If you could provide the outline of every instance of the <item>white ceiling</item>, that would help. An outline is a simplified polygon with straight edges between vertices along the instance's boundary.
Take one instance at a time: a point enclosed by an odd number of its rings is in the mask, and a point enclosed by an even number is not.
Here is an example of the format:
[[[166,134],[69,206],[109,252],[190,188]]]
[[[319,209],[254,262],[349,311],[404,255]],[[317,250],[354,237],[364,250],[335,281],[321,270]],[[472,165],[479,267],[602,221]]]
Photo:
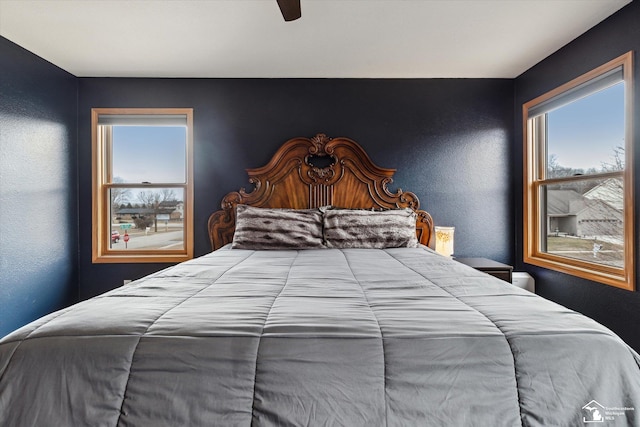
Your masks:
[[[630,2],[632,0],[301,0],[302,19],[285,23],[274,0],[0,0],[0,35],[79,77],[243,77],[398,78],[514,78]]]

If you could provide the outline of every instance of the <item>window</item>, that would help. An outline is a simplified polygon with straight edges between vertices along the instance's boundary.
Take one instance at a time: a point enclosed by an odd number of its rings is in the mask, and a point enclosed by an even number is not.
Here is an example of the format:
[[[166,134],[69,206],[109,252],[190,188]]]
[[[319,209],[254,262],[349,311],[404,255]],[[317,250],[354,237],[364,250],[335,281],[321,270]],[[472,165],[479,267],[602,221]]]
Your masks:
[[[580,77],[525,104],[523,108],[525,155],[524,239],[524,262],[529,263],[629,290],[634,290],[632,159],[632,54],[630,52]]]
[[[192,127],[193,121],[191,109],[92,109],[93,228],[92,235],[92,260],[97,263],[124,262],[180,262],[193,257],[193,214]]]

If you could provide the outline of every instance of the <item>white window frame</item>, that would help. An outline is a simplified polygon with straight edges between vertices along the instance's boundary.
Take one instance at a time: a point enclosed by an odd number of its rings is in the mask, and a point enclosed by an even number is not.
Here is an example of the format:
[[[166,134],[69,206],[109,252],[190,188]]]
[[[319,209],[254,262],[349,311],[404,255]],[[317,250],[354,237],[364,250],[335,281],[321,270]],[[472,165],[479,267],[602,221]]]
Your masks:
[[[159,108],[146,109],[112,108],[93,108],[91,112],[92,130],[92,263],[177,263],[193,258],[193,109]],[[166,183],[144,184],[144,188],[178,188],[184,191],[183,210],[183,227],[184,237],[182,249],[112,249],[110,243],[110,234],[111,226],[109,210],[109,189],[114,186],[109,175],[111,156],[109,138],[99,134],[99,117],[106,115],[133,115],[156,116],[185,116],[187,125],[186,170],[185,183],[180,185],[173,183],[167,185]],[[133,184],[117,184],[116,187],[141,187],[141,183]]]
[[[628,290],[635,289],[633,168],[633,75],[632,52],[629,52],[559,87],[528,102],[523,105],[524,171],[524,199],[523,222],[524,262]],[[530,111],[536,108],[540,109],[543,104],[548,105],[574,91],[580,86],[583,88],[621,67],[625,87],[625,171],[556,178],[546,178],[546,141],[544,141],[545,127],[544,120],[536,120]],[[620,268],[571,258],[543,251],[542,221],[546,221],[546,213],[542,211],[543,207],[541,189],[545,185],[592,179],[596,178],[613,178],[622,179],[623,185],[624,209],[623,213],[624,223],[624,267]]]

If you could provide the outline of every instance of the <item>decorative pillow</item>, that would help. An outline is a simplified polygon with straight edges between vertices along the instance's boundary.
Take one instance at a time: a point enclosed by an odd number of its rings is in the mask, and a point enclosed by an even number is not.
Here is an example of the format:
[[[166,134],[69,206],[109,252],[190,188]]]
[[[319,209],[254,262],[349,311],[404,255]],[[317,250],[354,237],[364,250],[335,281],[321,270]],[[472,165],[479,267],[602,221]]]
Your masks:
[[[256,250],[273,249],[311,249],[324,248],[322,229],[322,213],[317,209],[284,209],[258,208],[245,205],[237,205],[236,212],[236,228],[232,243],[232,249],[252,249]]]
[[[375,249],[405,247],[417,247],[416,224],[417,214],[409,208],[378,211],[346,209],[327,209],[324,213],[324,237],[326,245],[330,248],[370,248]]]

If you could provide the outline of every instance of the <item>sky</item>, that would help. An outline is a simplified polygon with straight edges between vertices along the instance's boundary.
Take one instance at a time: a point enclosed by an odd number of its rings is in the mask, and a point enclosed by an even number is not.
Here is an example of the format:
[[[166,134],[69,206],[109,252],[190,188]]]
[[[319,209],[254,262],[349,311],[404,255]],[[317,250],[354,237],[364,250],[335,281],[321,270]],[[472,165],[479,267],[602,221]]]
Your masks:
[[[624,82],[615,85],[561,107],[548,113],[547,121],[548,129],[548,151],[549,155],[555,154],[559,165],[566,167],[586,169],[593,167],[599,170],[603,163],[614,163],[614,148],[624,145]]]
[[[129,183],[140,183],[144,182],[157,183],[161,182],[178,183],[185,183],[186,158],[186,127],[162,126],[113,126],[113,176]]]
[[[115,182],[138,183],[184,183],[186,179],[186,127],[172,126],[113,126],[113,161],[112,172]],[[139,190],[131,188],[127,193],[129,202],[137,203]],[[173,188],[177,200],[183,200],[182,190]],[[141,190],[145,190],[141,185]]]

